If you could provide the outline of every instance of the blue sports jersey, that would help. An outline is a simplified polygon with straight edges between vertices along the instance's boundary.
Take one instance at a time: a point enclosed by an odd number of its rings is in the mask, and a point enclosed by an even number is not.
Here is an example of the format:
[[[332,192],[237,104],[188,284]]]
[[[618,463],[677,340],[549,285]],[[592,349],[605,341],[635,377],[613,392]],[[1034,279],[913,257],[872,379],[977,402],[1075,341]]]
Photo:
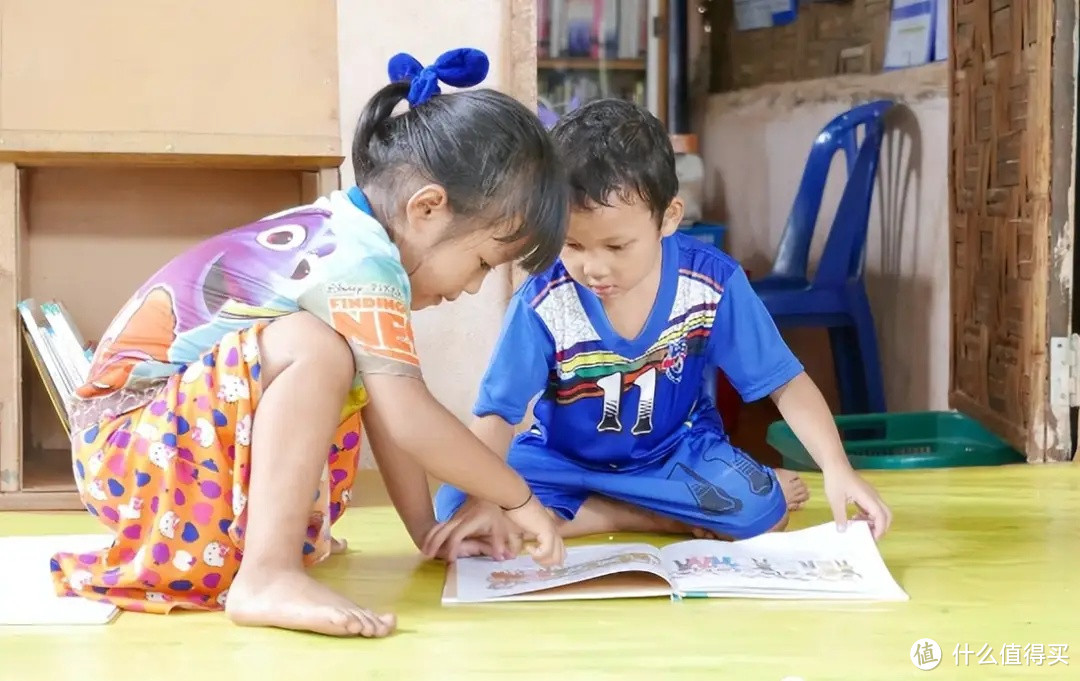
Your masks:
[[[774,322],[737,263],[727,255],[697,239],[678,232],[662,240],[662,273],[656,302],[639,336],[633,339],[622,338],[609,324],[601,299],[572,279],[560,261],[543,273],[529,278],[512,297],[495,352],[481,384],[473,414],[480,416],[494,414],[515,425],[525,417],[531,399],[541,395],[534,408],[535,425],[518,440],[543,445],[583,465],[603,470],[627,469],[657,461],[675,448],[695,418],[720,419],[703,389],[706,369],[720,368],[747,403],[766,396],[804,371],[778,332]]]

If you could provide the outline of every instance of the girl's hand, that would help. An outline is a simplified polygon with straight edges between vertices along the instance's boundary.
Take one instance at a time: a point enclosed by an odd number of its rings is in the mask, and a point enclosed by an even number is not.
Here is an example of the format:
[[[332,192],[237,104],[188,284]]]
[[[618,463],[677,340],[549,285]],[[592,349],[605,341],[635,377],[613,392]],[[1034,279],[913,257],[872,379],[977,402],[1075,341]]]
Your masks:
[[[427,534],[422,545],[422,553],[429,558],[440,558],[449,562],[461,557],[480,555],[486,555],[496,560],[505,560],[518,555],[522,546],[521,533],[496,504],[470,496],[452,518],[445,522],[434,526]]]
[[[824,472],[824,491],[832,511],[835,522],[841,530],[847,527],[847,504],[854,503],[859,510],[854,519],[868,520],[875,540],[879,540],[886,532],[891,524],[892,516],[891,511],[872,486],[864,480],[851,468]]]
[[[565,547],[562,539],[558,532],[555,518],[541,503],[535,496],[531,496],[528,502],[521,507],[506,512],[507,517],[527,534],[533,535],[536,540],[536,546],[528,546],[527,550],[538,564],[549,567],[563,564],[565,557]]]

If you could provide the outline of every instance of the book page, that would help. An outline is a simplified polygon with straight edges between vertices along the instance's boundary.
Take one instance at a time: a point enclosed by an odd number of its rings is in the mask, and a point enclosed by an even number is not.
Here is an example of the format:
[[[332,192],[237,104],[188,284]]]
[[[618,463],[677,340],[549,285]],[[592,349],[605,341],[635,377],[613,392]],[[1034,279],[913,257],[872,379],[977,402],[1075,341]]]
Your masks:
[[[771,533],[738,542],[703,540],[685,541],[665,547],[662,552],[664,565],[679,593],[686,595],[744,596],[759,598],[867,598],[877,600],[906,600],[907,596],[891,576],[880,555],[867,522],[849,522],[848,530],[841,533],[832,522],[802,530]]]
[[[604,545],[568,547],[566,559],[562,566],[551,568],[542,567],[527,555],[504,561],[496,561],[486,558],[463,558],[455,562],[456,590],[455,602],[483,602],[563,586],[617,573],[642,572],[658,576],[668,581],[662,566],[659,551],[656,547],[646,544],[608,544]]]

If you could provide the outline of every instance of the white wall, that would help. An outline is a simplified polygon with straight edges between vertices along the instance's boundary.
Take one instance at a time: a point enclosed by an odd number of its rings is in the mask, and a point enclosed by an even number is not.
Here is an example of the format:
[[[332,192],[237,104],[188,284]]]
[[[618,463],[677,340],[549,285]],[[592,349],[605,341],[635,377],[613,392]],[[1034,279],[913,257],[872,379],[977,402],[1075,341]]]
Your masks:
[[[757,275],[770,266],[813,140],[825,123],[865,96],[905,99],[891,117],[883,147],[869,229],[866,267],[869,291],[878,330],[889,410],[946,409],[949,361],[948,104],[944,64],[906,72],[766,87],[753,92],[709,96],[702,131],[707,213],[725,218],[730,226],[728,249]],[[815,267],[836,210],[845,175],[842,154],[835,157],[815,236],[811,267]],[[798,333],[791,346],[807,364],[832,371],[824,334]]]
[[[486,51],[492,64],[485,85],[506,90],[508,35],[510,3],[505,0],[456,0],[440,3],[424,0],[399,0],[381,5],[370,1],[338,0],[339,79],[341,96],[342,147],[346,154],[351,148],[353,127],[368,97],[388,81],[386,66],[391,56],[404,50],[426,64],[448,49],[471,46]],[[461,418],[467,420],[486,361],[492,350],[510,291],[509,276],[501,271],[491,274],[478,295],[416,313],[414,319],[418,347],[426,381],[436,397]],[[354,182],[351,161],[347,158],[341,169],[342,186],[349,186]],[[373,466],[369,453],[365,448],[364,465]]]

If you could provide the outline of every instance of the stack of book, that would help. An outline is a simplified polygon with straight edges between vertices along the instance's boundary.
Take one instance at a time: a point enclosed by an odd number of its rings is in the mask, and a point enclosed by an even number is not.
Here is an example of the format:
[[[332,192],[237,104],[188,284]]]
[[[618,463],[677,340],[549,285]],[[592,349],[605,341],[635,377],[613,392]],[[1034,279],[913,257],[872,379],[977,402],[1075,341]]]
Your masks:
[[[58,415],[62,421],[65,429],[70,435],[69,404],[75,390],[84,383],[88,374],[93,354],[63,304],[54,300],[39,304],[32,297],[18,303],[24,338]]]

